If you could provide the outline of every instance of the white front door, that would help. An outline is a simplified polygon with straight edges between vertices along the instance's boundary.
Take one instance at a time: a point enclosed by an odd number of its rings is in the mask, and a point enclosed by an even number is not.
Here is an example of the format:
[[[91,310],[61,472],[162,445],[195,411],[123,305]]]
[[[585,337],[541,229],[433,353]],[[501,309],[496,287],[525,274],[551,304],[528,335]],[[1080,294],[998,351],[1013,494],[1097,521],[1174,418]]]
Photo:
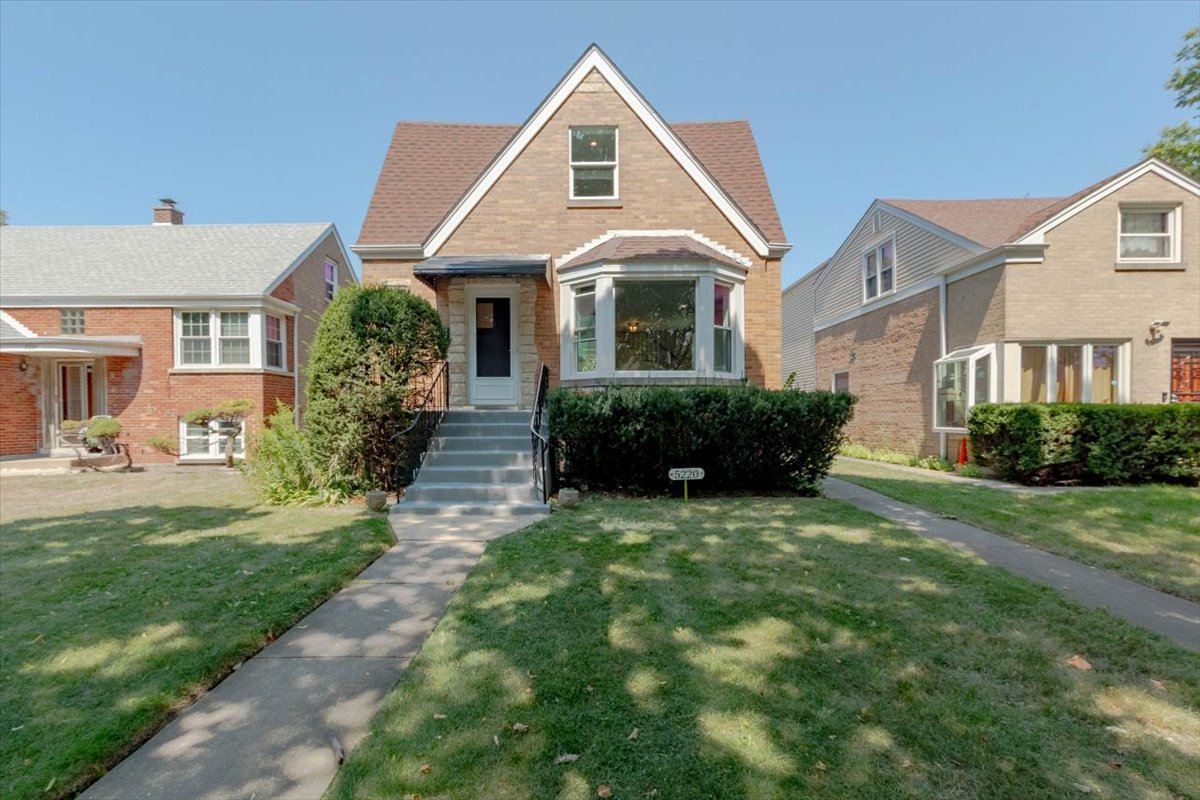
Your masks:
[[[515,288],[503,287],[474,287],[467,293],[469,402],[473,405],[517,405],[519,401],[519,371],[517,337],[517,292]]]

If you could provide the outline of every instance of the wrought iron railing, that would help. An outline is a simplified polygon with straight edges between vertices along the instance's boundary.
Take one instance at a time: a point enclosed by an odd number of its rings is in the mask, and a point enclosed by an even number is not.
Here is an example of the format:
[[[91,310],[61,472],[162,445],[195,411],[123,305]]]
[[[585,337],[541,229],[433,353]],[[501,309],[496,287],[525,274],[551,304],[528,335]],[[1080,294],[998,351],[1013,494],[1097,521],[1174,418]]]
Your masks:
[[[534,486],[536,495],[542,503],[547,503],[552,495],[555,481],[555,460],[553,447],[545,429],[545,411],[549,386],[549,368],[543,363],[539,370],[537,386],[530,425],[532,445]]]
[[[392,470],[392,490],[396,491],[411,484],[416,478],[431,441],[449,407],[450,391],[448,364],[444,361],[432,378],[427,392],[419,406],[415,410],[415,415],[406,428],[393,436],[392,441],[397,455]]]

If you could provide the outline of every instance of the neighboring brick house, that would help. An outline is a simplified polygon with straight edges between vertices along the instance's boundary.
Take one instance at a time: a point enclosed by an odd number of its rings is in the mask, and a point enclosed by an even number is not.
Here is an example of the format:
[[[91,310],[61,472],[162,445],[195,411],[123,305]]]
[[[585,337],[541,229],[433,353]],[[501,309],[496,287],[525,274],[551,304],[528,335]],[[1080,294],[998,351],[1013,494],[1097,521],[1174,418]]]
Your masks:
[[[298,407],[303,397],[303,366],[321,314],[337,286],[355,281],[347,253],[333,224],[183,225],[183,213],[167,200],[154,210],[154,225],[99,227],[1,227],[0,235],[0,457],[61,454],[60,422],[106,414],[119,420],[136,461],[171,460],[146,444],[152,435],[177,440],[181,461],[199,461],[220,456],[218,436],[182,421],[187,412],[227,399],[250,398],[261,413],[272,413],[279,402]],[[262,418],[258,415],[247,423],[252,431]]]
[[[1200,183],[1152,158],[1065,198],[973,200],[875,200],[831,259],[783,291],[785,371],[797,373],[796,388],[847,389],[860,397],[848,434],[857,443],[927,455],[954,455],[965,432],[966,413],[976,402],[1071,401],[1102,403],[1200,401]]]
[[[623,383],[693,383],[779,385],[780,260],[789,249],[749,125],[745,121],[667,124],[597,46],[591,46],[522,125],[399,123],[396,128],[355,251],[362,258],[364,282],[401,285],[433,302],[450,328],[451,403],[456,406],[531,406],[539,364],[548,364],[555,382],[579,387]]]

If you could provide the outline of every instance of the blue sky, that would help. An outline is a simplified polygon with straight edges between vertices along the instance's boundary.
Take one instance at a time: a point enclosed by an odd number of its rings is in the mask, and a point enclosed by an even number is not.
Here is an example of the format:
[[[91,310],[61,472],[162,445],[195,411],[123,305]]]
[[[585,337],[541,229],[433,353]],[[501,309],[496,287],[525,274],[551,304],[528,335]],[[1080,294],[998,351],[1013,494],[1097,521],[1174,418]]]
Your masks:
[[[788,4],[617,3],[428,5],[376,3],[24,3],[0,2],[0,203],[15,225],[147,223],[156,197],[176,197],[191,223],[333,220],[349,245],[357,236],[394,123],[399,119],[518,123],[524,119],[591,41],[598,42],[668,121],[748,118],[753,125],[786,231],[795,248],[784,261],[785,285],[830,255],[874,197],[1052,196],[1069,193],[1135,161],[1160,128],[1185,118],[1163,86],[1185,30],[1199,21],[1195,2],[1072,3]]]

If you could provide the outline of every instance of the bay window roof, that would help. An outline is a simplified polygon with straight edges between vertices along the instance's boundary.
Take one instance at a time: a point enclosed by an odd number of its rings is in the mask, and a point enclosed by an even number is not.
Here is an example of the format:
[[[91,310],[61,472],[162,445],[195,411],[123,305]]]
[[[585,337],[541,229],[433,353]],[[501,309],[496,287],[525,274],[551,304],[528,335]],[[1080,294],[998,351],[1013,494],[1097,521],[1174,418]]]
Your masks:
[[[684,261],[710,261],[743,270],[749,268],[749,261],[736,253],[691,231],[640,231],[610,232],[559,259],[557,264],[559,271],[600,262],[652,261],[657,262]]]

